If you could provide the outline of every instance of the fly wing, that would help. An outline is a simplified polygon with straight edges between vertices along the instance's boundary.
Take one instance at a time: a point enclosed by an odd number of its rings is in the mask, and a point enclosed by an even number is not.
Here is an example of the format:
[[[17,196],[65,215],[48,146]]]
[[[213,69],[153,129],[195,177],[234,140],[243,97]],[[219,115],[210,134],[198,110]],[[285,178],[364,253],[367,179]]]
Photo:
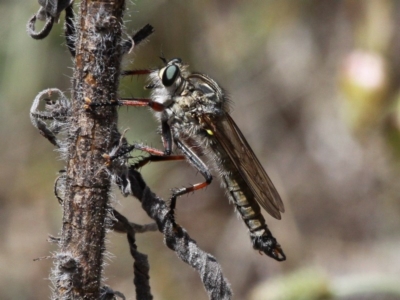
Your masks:
[[[241,132],[229,114],[226,113],[225,116],[218,120],[218,126],[216,127],[208,116],[204,116],[204,120],[213,130],[213,134],[218,142],[228,155],[232,162],[236,167],[239,173],[247,184],[254,195],[256,200],[269,214],[277,219],[281,219],[280,213],[284,211],[284,205],[275,187]]]

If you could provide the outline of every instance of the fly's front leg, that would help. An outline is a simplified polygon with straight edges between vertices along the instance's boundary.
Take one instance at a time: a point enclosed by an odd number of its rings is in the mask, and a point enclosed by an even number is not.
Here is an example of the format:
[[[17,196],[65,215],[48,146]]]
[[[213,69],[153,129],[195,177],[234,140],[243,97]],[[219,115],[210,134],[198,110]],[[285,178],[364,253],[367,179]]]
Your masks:
[[[155,102],[151,99],[145,98],[136,98],[132,97],[134,98],[123,98],[116,100],[111,100],[110,102],[104,103],[96,103],[91,100],[92,99],[86,98],[85,101],[85,108],[86,110],[90,110],[97,107],[114,106],[124,106],[145,107],[149,107],[153,109],[155,111],[162,111],[164,110],[164,106],[162,104]]]
[[[189,187],[185,187],[174,190],[172,196],[170,200],[171,201],[170,206],[172,213],[176,206],[176,201],[177,197],[206,187],[212,182],[212,176],[210,170],[198,156],[197,154],[193,152],[190,148],[178,140],[175,140],[177,147],[182,151],[184,155],[197,170],[202,174],[205,179],[205,182],[195,184]]]
[[[85,103],[84,104],[86,110],[89,111],[98,107],[113,106],[146,106],[151,108],[156,111],[160,111],[164,110],[163,105],[155,102],[151,99],[145,98],[141,98],[131,97],[133,98],[128,98],[112,99],[106,102],[95,102],[91,100],[93,99],[87,98],[84,99]],[[154,70],[146,69],[144,70],[129,70],[120,72],[121,76],[144,75],[150,74]]]

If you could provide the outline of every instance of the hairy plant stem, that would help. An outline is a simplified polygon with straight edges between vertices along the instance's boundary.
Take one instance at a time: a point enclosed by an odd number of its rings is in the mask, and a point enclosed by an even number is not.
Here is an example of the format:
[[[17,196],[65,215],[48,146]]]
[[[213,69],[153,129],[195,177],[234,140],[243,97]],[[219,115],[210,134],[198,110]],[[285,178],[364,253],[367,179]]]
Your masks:
[[[77,34],[75,44],[76,51],[72,98],[72,113],[68,135],[67,147],[66,194],[63,203],[63,217],[62,234],[60,242],[60,250],[57,254],[53,271],[54,299],[99,299],[102,274],[107,211],[109,206],[110,177],[105,171],[103,154],[109,152],[113,144],[116,128],[117,115],[115,108],[111,106],[101,107],[95,110],[87,110],[85,105],[88,101],[100,103],[109,102],[117,97],[120,70],[121,54],[121,36],[122,16],[125,5],[124,0],[104,1],[82,0],[76,24]]]

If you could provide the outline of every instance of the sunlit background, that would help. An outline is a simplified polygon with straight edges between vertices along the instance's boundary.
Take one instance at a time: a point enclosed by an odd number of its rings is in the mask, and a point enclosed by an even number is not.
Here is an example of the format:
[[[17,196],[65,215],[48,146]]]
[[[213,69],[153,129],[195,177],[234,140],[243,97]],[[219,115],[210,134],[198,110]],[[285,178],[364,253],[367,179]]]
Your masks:
[[[155,27],[156,33],[124,59],[123,69],[156,67],[163,64],[158,56],[181,57],[194,70],[209,74],[227,90],[233,102],[233,116],[281,194],[286,210],[280,222],[265,214],[269,227],[284,249],[288,260],[279,263],[253,250],[246,228],[229,203],[217,180],[205,190],[179,199],[176,213],[179,224],[185,227],[201,248],[216,256],[232,286],[235,299],[386,299],[400,299],[400,2],[395,0],[347,1],[326,0],[280,1],[233,1],[174,1],[149,0],[129,2],[125,16],[127,35],[149,23]],[[51,292],[48,278],[52,263],[51,259],[36,261],[32,259],[52,254],[57,248],[46,241],[48,236],[60,233],[62,212],[53,194],[53,184],[58,172],[64,165],[50,143],[30,124],[29,109],[36,94],[45,88],[56,87],[70,94],[73,62],[66,48],[61,24],[55,25],[49,37],[41,41],[32,40],[26,33],[25,23],[38,9],[37,1],[3,1],[0,7],[0,299],[49,299]],[[198,273],[182,262],[163,243],[163,236],[158,232],[137,236],[139,251],[149,254],[152,291],[155,299],[208,299]],[[127,299],[135,299],[131,258],[125,236],[110,232],[107,247],[109,253],[104,272],[107,285],[125,294]],[[202,177],[185,162],[150,164],[141,172],[149,186],[162,197],[168,198],[171,188],[201,181]],[[146,109],[120,109],[120,129],[131,128],[127,133],[128,140],[145,142],[155,147],[162,147],[152,113]],[[124,198],[115,189],[114,206],[136,223],[151,222],[135,198]],[[121,80],[121,96],[147,96],[144,79],[134,77]]]

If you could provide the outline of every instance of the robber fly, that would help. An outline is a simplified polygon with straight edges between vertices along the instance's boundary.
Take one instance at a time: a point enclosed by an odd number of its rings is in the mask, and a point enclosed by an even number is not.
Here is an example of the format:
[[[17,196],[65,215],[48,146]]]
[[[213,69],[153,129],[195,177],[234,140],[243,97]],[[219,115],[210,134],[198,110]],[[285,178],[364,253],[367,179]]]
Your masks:
[[[276,189],[238,127],[229,114],[229,101],[223,89],[212,79],[206,75],[199,73],[190,73],[180,59],[176,58],[169,61],[164,60],[165,66],[158,70],[127,71],[123,75],[150,74],[151,83],[146,87],[152,89],[151,99],[143,99],[135,98],[118,100],[118,105],[139,106],[148,106],[152,108],[161,124],[161,134],[165,151],[151,152],[159,156],[158,160],[187,159],[204,177],[205,181],[191,186],[174,190],[171,200],[171,210],[175,208],[176,197],[205,187],[211,183],[212,177],[210,170],[204,162],[204,156],[213,163],[221,178],[229,198],[235,205],[237,210],[249,229],[254,248],[279,261],[284,261],[286,257],[280,246],[268,228],[260,210],[260,205],[272,216],[277,219],[281,218],[280,212],[284,212],[284,206]],[[184,155],[171,155],[173,143]]]

